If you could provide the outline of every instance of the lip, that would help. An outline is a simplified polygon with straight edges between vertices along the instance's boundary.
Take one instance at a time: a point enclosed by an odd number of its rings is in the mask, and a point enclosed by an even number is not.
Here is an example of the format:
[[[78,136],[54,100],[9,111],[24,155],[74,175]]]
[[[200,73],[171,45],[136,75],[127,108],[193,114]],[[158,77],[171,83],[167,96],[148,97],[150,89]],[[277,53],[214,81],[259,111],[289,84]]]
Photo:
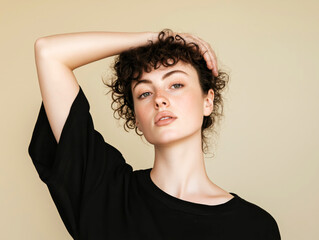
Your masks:
[[[159,127],[167,125],[171,123],[177,119],[175,118],[169,118],[167,119],[158,121],[155,125]]]
[[[171,112],[169,111],[164,111],[160,112],[156,115],[155,120],[156,121],[154,121],[156,125],[165,125],[173,121],[178,118]],[[169,119],[161,120],[160,119],[166,117],[170,117]]]

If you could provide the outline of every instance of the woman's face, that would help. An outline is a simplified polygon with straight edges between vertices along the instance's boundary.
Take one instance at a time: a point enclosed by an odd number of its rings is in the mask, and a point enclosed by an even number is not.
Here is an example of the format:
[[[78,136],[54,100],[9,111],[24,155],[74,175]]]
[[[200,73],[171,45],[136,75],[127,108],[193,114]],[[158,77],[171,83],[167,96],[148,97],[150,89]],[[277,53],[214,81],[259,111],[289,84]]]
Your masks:
[[[208,116],[213,111],[213,90],[210,90],[207,95],[203,95],[199,82],[198,75],[195,68],[190,64],[180,61],[173,66],[167,67],[162,66],[159,68],[148,73],[144,72],[139,81],[133,81],[131,85],[137,127],[142,131],[147,141],[155,145],[168,145],[184,139],[201,133],[201,128],[204,116]]]

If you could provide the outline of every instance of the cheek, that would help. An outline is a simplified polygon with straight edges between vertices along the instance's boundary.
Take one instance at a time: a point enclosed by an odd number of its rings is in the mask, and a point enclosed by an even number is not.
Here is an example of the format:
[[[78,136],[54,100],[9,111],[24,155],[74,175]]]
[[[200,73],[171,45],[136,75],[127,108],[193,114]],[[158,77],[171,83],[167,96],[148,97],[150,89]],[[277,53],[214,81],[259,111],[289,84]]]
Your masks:
[[[186,128],[190,127],[193,128],[193,127],[197,129],[201,128],[203,119],[204,112],[203,111],[203,101],[201,97],[201,96],[192,93],[186,96],[181,99],[180,100],[179,105],[181,109],[181,112],[183,116],[183,123],[185,127]]]
[[[187,113],[192,115],[199,116],[203,115],[203,101],[200,95],[191,93],[184,96],[181,100],[181,105],[183,106]]]
[[[143,105],[142,107],[142,105],[136,104],[135,108],[134,108],[136,119],[140,124],[141,126],[141,124],[145,124],[145,123],[149,117],[150,112],[147,107]]]

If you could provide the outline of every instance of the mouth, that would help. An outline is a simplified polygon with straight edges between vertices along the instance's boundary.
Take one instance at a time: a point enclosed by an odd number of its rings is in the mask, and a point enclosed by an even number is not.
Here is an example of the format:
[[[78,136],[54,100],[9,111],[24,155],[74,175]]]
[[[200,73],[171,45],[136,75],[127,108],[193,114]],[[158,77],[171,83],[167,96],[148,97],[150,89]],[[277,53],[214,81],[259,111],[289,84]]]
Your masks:
[[[172,112],[168,111],[160,111],[162,112],[158,112],[156,115],[154,120],[155,124],[160,121],[161,121],[172,118],[177,118]]]
[[[173,117],[164,117],[160,119],[158,120],[160,121],[168,119],[171,119]]]
[[[177,119],[177,118],[172,112],[166,111],[162,111],[164,112],[160,112],[156,115],[155,120],[155,125],[159,126],[163,126],[169,124]]]
[[[162,118],[154,124],[156,124],[156,126],[164,126],[169,124],[176,120],[176,118],[170,117],[164,117]]]

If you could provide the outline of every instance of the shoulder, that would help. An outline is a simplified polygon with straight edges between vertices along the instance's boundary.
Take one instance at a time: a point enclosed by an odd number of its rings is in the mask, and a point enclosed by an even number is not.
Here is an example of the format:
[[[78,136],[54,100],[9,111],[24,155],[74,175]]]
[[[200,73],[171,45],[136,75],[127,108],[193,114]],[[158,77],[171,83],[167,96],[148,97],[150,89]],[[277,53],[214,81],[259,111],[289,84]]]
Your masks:
[[[250,236],[254,236],[254,239],[272,239],[277,240],[281,239],[279,228],[277,223],[273,216],[267,211],[263,208],[255,203],[251,202],[236,195],[235,194],[236,200],[236,204],[233,205],[235,206],[232,210],[236,212],[233,222],[239,223],[241,231],[249,232]]]
[[[266,227],[269,230],[278,231],[278,226],[276,221],[274,217],[266,210],[261,206],[260,206],[255,203],[239,197],[238,211],[240,211],[245,218],[254,224],[257,225]]]
[[[255,219],[258,219],[266,221],[274,221],[274,219],[272,215],[262,207],[253,202],[247,200],[241,197],[239,197],[240,201],[239,200],[238,210],[246,213],[244,214]]]

